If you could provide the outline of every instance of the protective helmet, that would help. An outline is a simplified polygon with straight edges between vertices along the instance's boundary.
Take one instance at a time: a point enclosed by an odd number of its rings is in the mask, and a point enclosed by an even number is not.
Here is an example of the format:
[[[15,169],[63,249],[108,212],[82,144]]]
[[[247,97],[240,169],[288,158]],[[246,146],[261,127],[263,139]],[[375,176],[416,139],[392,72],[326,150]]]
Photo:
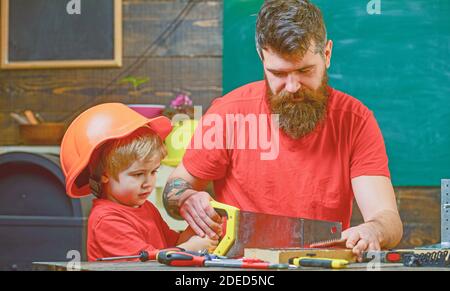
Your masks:
[[[93,193],[97,195],[100,190],[94,187],[101,187],[97,177],[91,177],[89,169],[89,163],[96,151],[100,147],[107,141],[125,137],[141,127],[147,126],[152,130],[163,140],[171,131],[172,127],[169,119],[162,116],[151,119],[148,119],[121,103],[105,103],[90,108],[79,115],[69,126],[62,140],[60,152],[60,157],[62,169],[66,179],[66,192],[70,197],[77,198]]]

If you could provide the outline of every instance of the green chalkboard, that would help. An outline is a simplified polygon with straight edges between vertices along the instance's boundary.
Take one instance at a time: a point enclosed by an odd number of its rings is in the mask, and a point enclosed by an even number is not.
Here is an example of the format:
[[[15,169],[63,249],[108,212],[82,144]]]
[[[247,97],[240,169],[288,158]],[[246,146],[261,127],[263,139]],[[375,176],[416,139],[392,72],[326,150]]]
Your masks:
[[[399,186],[440,186],[440,179],[450,177],[450,19],[450,0],[399,0],[395,1],[343,0],[312,0],[322,11],[327,25],[328,37],[334,41],[332,62],[329,74],[331,85],[359,99],[374,112],[383,133],[388,151],[390,168],[394,185]],[[225,93],[246,83],[263,78],[263,70],[255,49],[254,34],[257,13],[263,0],[226,0],[224,4],[224,28],[223,87]],[[368,13],[368,4],[380,2],[379,11],[377,6],[371,5],[373,14]]]

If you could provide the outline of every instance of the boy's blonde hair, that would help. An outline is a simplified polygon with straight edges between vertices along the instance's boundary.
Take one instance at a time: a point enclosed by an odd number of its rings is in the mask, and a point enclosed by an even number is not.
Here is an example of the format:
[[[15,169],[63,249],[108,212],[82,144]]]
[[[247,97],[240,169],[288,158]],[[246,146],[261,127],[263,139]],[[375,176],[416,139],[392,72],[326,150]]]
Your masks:
[[[97,172],[103,173],[106,172],[118,181],[119,173],[131,166],[137,160],[149,161],[162,160],[167,155],[167,151],[161,139],[157,134],[153,132],[147,127],[141,127],[130,135],[124,138],[114,140],[107,143],[102,147],[98,162],[98,167]]]

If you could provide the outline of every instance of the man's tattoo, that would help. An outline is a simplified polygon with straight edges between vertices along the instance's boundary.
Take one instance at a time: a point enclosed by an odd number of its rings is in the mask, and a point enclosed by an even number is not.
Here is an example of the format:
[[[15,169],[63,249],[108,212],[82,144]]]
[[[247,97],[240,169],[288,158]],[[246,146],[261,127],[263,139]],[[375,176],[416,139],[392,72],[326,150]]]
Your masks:
[[[192,185],[186,181],[180,178],[176,178],[173,180],[168,181],[164,189],[163,194],[163,200],[164,206],[169,214],[173,217],[178,219],[182,219],[181,215],[179,214],[178,203],[179,196],[187,190],[192,189]]]
[[[176,178],[176,179],[170,181],[169,180],[164,189],[164,194],[165,198],[167,197],[169,193],[176,189],[177,190],[179,190],[173,195],[177,196],[181,194],[183,192],[188,189],[192,189],[192,185],[191,185],[186,181],[180,178]]]

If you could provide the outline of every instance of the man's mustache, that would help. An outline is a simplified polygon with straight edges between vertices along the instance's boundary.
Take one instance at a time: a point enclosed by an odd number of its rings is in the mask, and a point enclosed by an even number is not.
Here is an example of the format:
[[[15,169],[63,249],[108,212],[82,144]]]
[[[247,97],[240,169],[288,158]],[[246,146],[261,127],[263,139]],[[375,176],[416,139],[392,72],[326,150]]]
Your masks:
[[[302,102],[307,103],[312,103],[324,100],[323,95],[313,94],[315,93],[309,90],[302,90],[304,91],[299,91],[294,93],[283,91],[278,94],[270,96],[275,101],[277,101],[283,103],[290,103],[297,104]]]

